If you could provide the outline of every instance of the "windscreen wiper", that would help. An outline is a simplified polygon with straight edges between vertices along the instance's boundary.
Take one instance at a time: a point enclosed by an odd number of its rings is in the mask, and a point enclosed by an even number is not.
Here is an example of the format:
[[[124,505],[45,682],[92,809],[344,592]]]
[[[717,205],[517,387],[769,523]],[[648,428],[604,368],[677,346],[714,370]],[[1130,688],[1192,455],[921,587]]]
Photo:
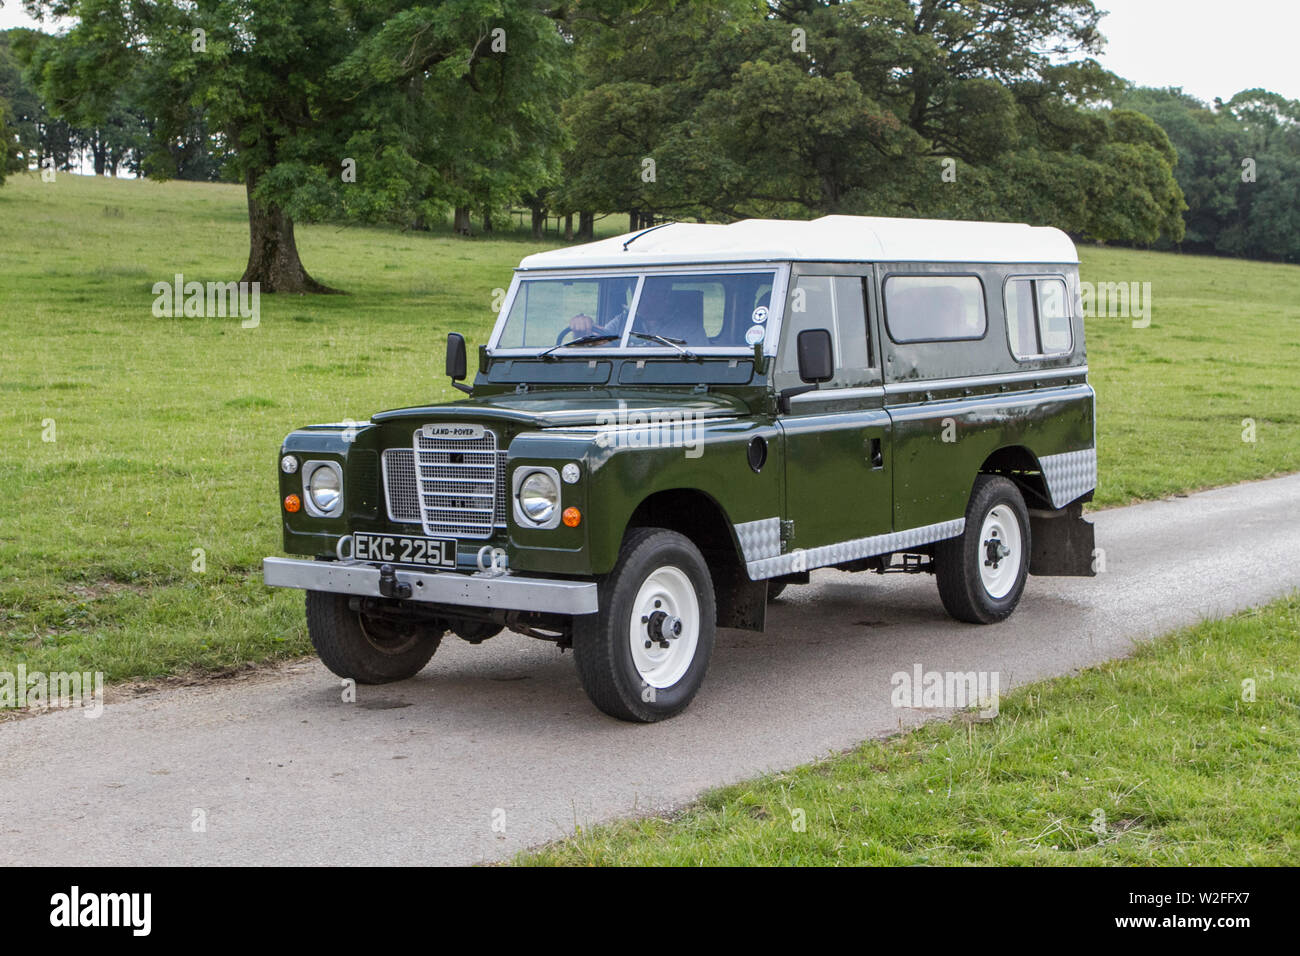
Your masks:
[[[561,342],[540,353],[537,357],[545,359],[553,352],[560,348],[580,346],[621,339],[621,334],[597,334],[582,337],[569,342]]]
[[[631,331],[630,335],[638,338],[644,340],[652,341],[657,343],[667,345],[675,349],[684,357],[690,359],[694,359],[698,356],[681,346],[685,345],[685,340],[676,339],[656,334],[636,331]]]

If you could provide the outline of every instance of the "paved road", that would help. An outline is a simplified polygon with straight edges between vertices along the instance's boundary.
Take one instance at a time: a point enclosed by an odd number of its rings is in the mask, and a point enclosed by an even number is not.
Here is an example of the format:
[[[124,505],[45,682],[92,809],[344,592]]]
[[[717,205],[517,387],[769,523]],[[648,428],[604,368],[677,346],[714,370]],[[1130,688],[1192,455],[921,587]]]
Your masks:
[[[927,670],[998,671],[1005,688],[1125,654],[1136,640],[1300,589],[1300,475],[1096,514],[1108,571],[1092,580],[1032,578],[1022,605],[1010,621],[990,629],[959,625],[945,618],[931,577],[817,572],[811,586],[791,589],[770,616],[766,634],[722,631],[705,686],[687,713],[663,724],[635,727],[603,717],[586,702],[570,659],[546,644],[508,633],[476,648],[450,638],[421,676],[403,684],[361,689],[357,704],[341,703],[338,681],[312,661],[251,681],[166,691],[109,705],[96,721],[70,710],[0,724],[0,859],[48,864],[445,864],[492,860],[563,835],[577,823],[678,806],[708,787],[791,766],[935,715],[890,706],[890,676],[920,663]],[[195,809],[206,814],[206,832],[193,832]]]

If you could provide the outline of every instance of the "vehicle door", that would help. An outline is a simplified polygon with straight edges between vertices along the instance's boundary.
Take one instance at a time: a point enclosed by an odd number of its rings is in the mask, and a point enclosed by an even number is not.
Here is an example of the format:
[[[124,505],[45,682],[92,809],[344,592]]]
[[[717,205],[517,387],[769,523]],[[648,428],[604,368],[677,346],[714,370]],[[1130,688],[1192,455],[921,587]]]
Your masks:
[[[890,418],[885,408],[880,356],[871,324],[873,283],[869,266],[816,266],[799,269],[791,277],[773,380],[777,391],[801,386],[796,345],[800,331],[826,329],[832,337],[834,378],[791,398],[778,419],[784,432],[786,551],[826,549],[809,555],[809,568],[863,556],[859,547],[834,547],[892,531],[892,486],[890,478]]]

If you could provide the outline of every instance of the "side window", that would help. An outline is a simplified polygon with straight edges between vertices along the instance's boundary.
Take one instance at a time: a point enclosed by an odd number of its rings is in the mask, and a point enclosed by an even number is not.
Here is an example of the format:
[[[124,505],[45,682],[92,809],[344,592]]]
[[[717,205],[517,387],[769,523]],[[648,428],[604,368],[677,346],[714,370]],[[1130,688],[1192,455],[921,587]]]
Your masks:
[[[1018,359],[1066,353],[1072,350],[1072,336],[1066,283],[1058,278],[1014,278],[1005,283],[1005,296],[1009,341],[1012,353]]]
[[[1040,340],[1044,354],[1057,354],[1072,351],[1072,335],[1068,305],[1069,299],[1065,282],[1059,279],[1037,280]]]
[[[884,284],[885,319],[890,337],[897,343],[906,343],[983,339],[988,326],[982,284],[977,276],[893,276],[887,277]]]
[[[870,335],[865,308],[863,281],[860,277],[835,277],[834,282],[835,300],[837,312],[837,323],[841,332],[842,363],[845,369],[857,371],[868,370],[872,367]]]
[[[777,371],[778,384],[782,387],[799,383],[797,350],[795,346],[799,332],[808,329],[826,329],[831,333],[835,363],[835,376],[827,387],[841,387],[872,383],[872,366],[862,278],[849,276],[805,276],[798,277],[791,289],[784,319]]]
[[[794,347],[798,334],[806,329],[825,328],[831,332],[837,368],[841,358],[841,349],[836,326],[831,277],[813,276],[801,276],[792,288],[784,322],[784,337],[786,346],[781,349],[779,368],[781,372],[798,374],[797,352]]]
[[[1034,282],[1029,280],[1011,280],[1005,286],[1005,297],[1008,332],[1012,353],[1018,357],[1038,353],[1034,291]]]

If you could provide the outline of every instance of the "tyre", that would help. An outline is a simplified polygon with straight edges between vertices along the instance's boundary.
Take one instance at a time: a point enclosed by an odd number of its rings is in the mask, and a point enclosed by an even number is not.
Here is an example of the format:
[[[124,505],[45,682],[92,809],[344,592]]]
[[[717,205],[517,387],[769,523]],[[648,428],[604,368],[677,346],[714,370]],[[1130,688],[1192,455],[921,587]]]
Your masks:
[[[350,610],[348,595],[308,591],[306,597],[306,613],[309,636],[318,655],[327,668],[340,677],[353,679],[362,684],[379,684],[406,679],[415,675],[425,666],[438,648],[443,632],[439,627],[422,622],[396,623]]]
[[[1029,517],[1022,495],[1014,483],[1001,476],[981,475],[976,480],[966,514],[965,530],[961,536],[941,542],[935,546],[935,572],[942,603],[951,617],[964,622],[986,624],[998,622],[1009,616],[1018,604],[1026,583],[1031,542]]]
[[[770,604],[776,601],[788,585],[785,583],[775,583],[769,581],[768,586],[766,601]]]
[[[595,706],[610,716],[629,721],[652,722],[673,716],[689,705],[702,683],[714,645],[716,622],[715,598],[710,574],[701,553],[685,535],[663,529],[639,528],[627,533],[614,569],[598,583],[600,611],[575,618],[573,648],[581,684]]]

